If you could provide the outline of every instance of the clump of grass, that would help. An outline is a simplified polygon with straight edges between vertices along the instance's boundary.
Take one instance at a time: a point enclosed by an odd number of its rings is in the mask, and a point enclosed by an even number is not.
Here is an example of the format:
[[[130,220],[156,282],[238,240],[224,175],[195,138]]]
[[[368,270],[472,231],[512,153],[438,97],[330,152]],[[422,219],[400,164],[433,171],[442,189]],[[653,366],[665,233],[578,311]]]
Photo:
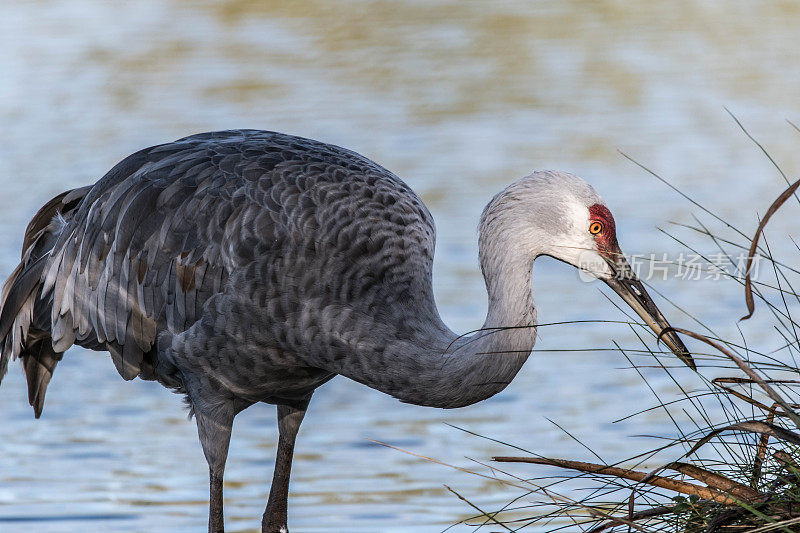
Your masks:
[[[737,341],[721,339],[697,317],[691,317],[705,333],[676,330],[705,344],[709,349],[694,356],[703,363],[700,376],[705,386],[691,391],[681,388],[671,369],[661,362],[667,353],[653,350],[642,340],[644,349],[681,391],[679,398],[656,405],[670,416],[679,436],[646,453],[607,464],[538,456],[534,454],[494,457],[489,467],[495,478],[523,492],[501,509],[486,512],[457,494],[479,513],[466,522],[479,527],[490,525],[505,531],[577,529],[594,533],[617,531],[696,533],[800,531],[800,377],[800,325],[794,315],[800,302],[800,292],[794,289],[800,270],[774,257],[763,232],[772,216],[791,198],[796,198],[800,180],[792,183],[760,143],[731,115],[742,130],[762,151],[789,185],[763,215],[752,238],[632,159],[641,168],[663,181],[703,211],[708,224],[695,217],[695,224],[681,226],[709,241],[724,257],[733,258],[732,251],[748,251],[745,268],[730,261],[726,277],[744,287],[747,320],[753,314],[757,302],[772,314],[774,334],[781,347],[765,354],[748,346],[744,334]],[[529,471],[522,463],[555,467],[555,477],[523,478]],[[750,269],[756,256],[772,275],[767,279],[753,280]],[[703,370],[713,368],[731,370],[731,374],[710,379],[703,377]],[[618,347],[652,391],[645,373],[633,361],[631,351]],[[578,491],[589,492],[579,500],[567,495]],[[695,253],[696,249],[677,237],[670,235]],[[671,458],[656,462],[666,454]]]

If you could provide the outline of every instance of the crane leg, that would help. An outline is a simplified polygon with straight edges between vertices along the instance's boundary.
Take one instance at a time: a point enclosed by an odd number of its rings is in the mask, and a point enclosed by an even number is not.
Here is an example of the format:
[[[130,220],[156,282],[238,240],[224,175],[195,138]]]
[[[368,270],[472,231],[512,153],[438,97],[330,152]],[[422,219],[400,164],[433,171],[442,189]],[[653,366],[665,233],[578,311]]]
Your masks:
[[[209,413],[195,411],[195,416],[198,428],[198,433],[205,456],[209,466],[210,488],[209,521],[208,533],[224,533],[223,504],[223,478],[230,440],[233,420],[235,415],[232,410],[229,414],[225,408]]]
[[[274,474],[267,505],[262,521],[262,533],[288,533],[287,520],[288,493],[291,468],[296,436],[304,416],[311,397],[309,395],[305,400],[290,405],[282,404],[277,405],[279,433],[279,437]]]

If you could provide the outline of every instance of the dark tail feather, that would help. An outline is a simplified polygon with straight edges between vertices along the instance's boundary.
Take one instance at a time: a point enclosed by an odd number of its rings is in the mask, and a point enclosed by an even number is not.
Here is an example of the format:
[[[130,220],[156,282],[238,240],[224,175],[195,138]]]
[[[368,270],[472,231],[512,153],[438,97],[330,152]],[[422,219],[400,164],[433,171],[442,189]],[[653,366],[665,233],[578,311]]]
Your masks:
[[[37,318],[50,315],[42,306],[48,305],[41,294],[42,278],[52,246],[64,223],[92,187],[88,186],[62,193],[49,201],[36,213],[28,225],[24,237],[21,262],[4,284],[0,298],[0,382],[7,370],[9,360],[16,354],[21,358],[28,385],[29,400],[37,418],[41,415],[46,390],[55,368],[62,355],[53,350],[48,321]]]
[[[22,352],[21,356],[28,386],[28,392],[29,404],[33,407],[36,419],[41,416],[47,387],[57,364],[62,358],[63,353],[56,353],[52,347],[51,337],[43,331],[29,331],[29,341],[31,336],[41,334],[41,338],[35,341]]]

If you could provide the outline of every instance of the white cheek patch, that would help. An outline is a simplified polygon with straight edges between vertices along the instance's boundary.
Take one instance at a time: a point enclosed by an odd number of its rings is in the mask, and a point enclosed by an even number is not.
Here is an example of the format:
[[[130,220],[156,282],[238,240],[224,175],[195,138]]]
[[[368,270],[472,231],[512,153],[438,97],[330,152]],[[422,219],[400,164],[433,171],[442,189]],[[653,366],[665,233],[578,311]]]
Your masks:
[[[613,276],[613,272],[604,258],[597,253],[592,251],[585,251],[580,254],[576,265],[579,269],[579,276],[582,281],[591,281],[595,279],[607,279]]]
[[[587,232],[585,236],[581,235],[562,235],[555,246],[557,253],[556,257],[578,268],[581,279],[585,281],[590,281],[596,278],[607,278],[613,275],[613,272],[603,257],[598,253],[595,242]]]

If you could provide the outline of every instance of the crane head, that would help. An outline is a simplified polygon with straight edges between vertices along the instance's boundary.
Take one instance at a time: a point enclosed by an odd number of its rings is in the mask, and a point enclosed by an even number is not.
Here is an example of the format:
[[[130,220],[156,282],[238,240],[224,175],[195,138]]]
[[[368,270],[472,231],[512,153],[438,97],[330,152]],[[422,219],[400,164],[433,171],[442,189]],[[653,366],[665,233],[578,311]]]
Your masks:
[[[618,294],[673,353],[692,369],[697,369],[692,356],[648,294],[644,285],[631,267],[618,244],[614,219],[610,211],[595,190],[582,179],[568,173],[556,171],[539,171],[519,180],[497,195],[487,207],[482,218],[482,225],[489,235],[489,226],[496,226],[495,235],[510,234],[514,237],[504,237],[505,244],[514,246],[528,257],[547,255],[573,265],[589,276],[603,281]],[[491,254],[491,245],[485,244],[483,254]]]

